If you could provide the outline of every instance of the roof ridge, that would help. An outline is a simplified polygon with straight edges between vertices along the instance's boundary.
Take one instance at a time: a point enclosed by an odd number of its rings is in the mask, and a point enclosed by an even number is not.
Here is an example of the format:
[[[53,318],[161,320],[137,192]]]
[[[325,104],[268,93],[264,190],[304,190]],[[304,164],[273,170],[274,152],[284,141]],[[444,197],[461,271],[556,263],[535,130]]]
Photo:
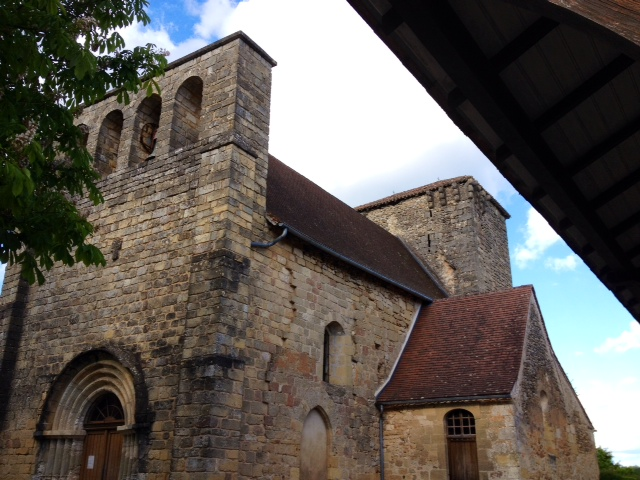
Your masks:
[[[493,203],[506,219],[510,218],[510,214],[504,208],[473,176],[466,175],[438,181],[419,187],[400,192],[353,208],[360,213],[365,212],[388,205],[398,203],[407,199],[423,195],[429,192],[454,185],[469,184],[477,188],[478,192],[482,195],[486,197],[489,202]]]
[[[473,176],[461,176],[438,181],[391,195],[353,208],[358,211],[364,211],[391,203],[395,203],[405,199],[421,195],[430,191],[437,190],[438,188],[456,184],[460,184],[465,183],[470,180],[479,185]]]
[[[484,297],[513,294],[517,291],[534,291],[534,286],[530,284],[520,285],[521,286],[508,287],[503,289],[484,292],[476,292],[465,295],[452,296],[443,298],[435,299],[434,302],[442,303],[446,301],[451,302],[474,301],[479,297]]]

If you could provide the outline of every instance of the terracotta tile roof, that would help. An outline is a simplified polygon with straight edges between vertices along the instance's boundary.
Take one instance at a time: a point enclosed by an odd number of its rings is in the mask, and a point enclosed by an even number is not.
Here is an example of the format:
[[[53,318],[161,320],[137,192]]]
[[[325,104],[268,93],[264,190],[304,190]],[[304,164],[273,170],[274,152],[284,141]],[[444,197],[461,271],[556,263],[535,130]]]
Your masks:
[[[524,286],[503,291],[438,300],[428,306],[423,306],[399,360],[390,379],[377,398],[378,403],[424,403],[474,397],[508,398],[517,379],[522,358],[526,329],[534,287]]]
[[[402,192],[356,207],[355,210],[359,212],[366,212],[384,206],[401,202],[406,199],[423,195],[427,193],[436,191],[440,188],[445,188],[449,186],[465,184],[468,183],[474,185],[475,189],[483,195],[492,203],[493,203],[506,219],[510,219],[510,214],[501,206],[499,202],[492,197],[472,176],[461,176],[450,179],[438,181],[427,185]]]
[[[289,228],[291,233],[335,256],[351,264],[424,299],[439,298],[445,296],[430,275],[400,240],[277,159],[270,155],[267,182],[267,216],[272,220]]]

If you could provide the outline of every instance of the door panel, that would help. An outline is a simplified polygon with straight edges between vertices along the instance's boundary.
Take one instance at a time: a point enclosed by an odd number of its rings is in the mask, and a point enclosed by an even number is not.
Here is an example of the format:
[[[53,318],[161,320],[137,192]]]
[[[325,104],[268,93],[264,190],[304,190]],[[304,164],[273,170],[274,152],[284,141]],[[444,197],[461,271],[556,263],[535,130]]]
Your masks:
[[[479,480],[477,452],[475,439],[456,439],[448,438],[449,460],[449,466],[450,480]]]
[[[116,431],[111,431],[108,433],[107,452],[107,461],[104,469],[105,473],[102,480],[118,480],[118,476],[120,468],[120,463],[122,454],[123,442],[123,436]]]
[[[107,438],[104,431],[88,431],[84,443],[84,451],[81,475],[81,480],[101,480],[102,469],[104,464]]]
[[[123,441],[123,436],[113,429],[88,430],[85,438],[84,447],[83,462],[80,476],[80,480],[118,480]]]

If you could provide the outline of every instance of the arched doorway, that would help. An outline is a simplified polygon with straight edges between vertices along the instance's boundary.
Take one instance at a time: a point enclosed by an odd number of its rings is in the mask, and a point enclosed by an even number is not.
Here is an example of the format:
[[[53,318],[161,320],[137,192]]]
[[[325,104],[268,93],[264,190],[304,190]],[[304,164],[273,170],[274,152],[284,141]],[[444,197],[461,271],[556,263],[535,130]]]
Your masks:
[[[466,410],[458,409],[448,413],[446,417],[446,425],[448,456],[449,476],[449,480],[479,480],[478,458],[477,453],[475,419],[472,413]]]
[[[119,476],[123,446],[123,436],[117,428],[124,425],[124,413],[121,403],[115,394],[108,392],[99,397],[90,408],[84,426],[86,433],[80,480],[117,480]]]
[[[36,470],[36,477],[52,480],[128,480],[138,477],[138,438],[135,418],[136,390],[132,372],[108,353],[100,350],[83,354],[77,358],[58,376],[45,402],[42,415],[35,434],[40,445]]]
[[[318,408],[314,408],[307,416],[303,424],[300,454],[300,480],[326,480],[328,473],[328,442],[329,438],[327,425],[323,416]]]

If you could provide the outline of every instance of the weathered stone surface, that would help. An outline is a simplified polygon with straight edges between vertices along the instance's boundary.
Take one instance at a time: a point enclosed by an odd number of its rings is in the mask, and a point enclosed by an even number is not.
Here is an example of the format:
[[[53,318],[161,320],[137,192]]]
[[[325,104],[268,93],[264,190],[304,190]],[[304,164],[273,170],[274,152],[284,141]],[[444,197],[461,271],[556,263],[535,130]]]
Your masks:
[[[510,263],[505,220],[510,216],[472,177],[460,177],[456,179],[442,181],[417,189],[412,195],[400,194],[357,208],[368,218],[407,242],[418,256],[433,270],[446,290],[452,295],[462,295],[506,289],[512,286]]]

